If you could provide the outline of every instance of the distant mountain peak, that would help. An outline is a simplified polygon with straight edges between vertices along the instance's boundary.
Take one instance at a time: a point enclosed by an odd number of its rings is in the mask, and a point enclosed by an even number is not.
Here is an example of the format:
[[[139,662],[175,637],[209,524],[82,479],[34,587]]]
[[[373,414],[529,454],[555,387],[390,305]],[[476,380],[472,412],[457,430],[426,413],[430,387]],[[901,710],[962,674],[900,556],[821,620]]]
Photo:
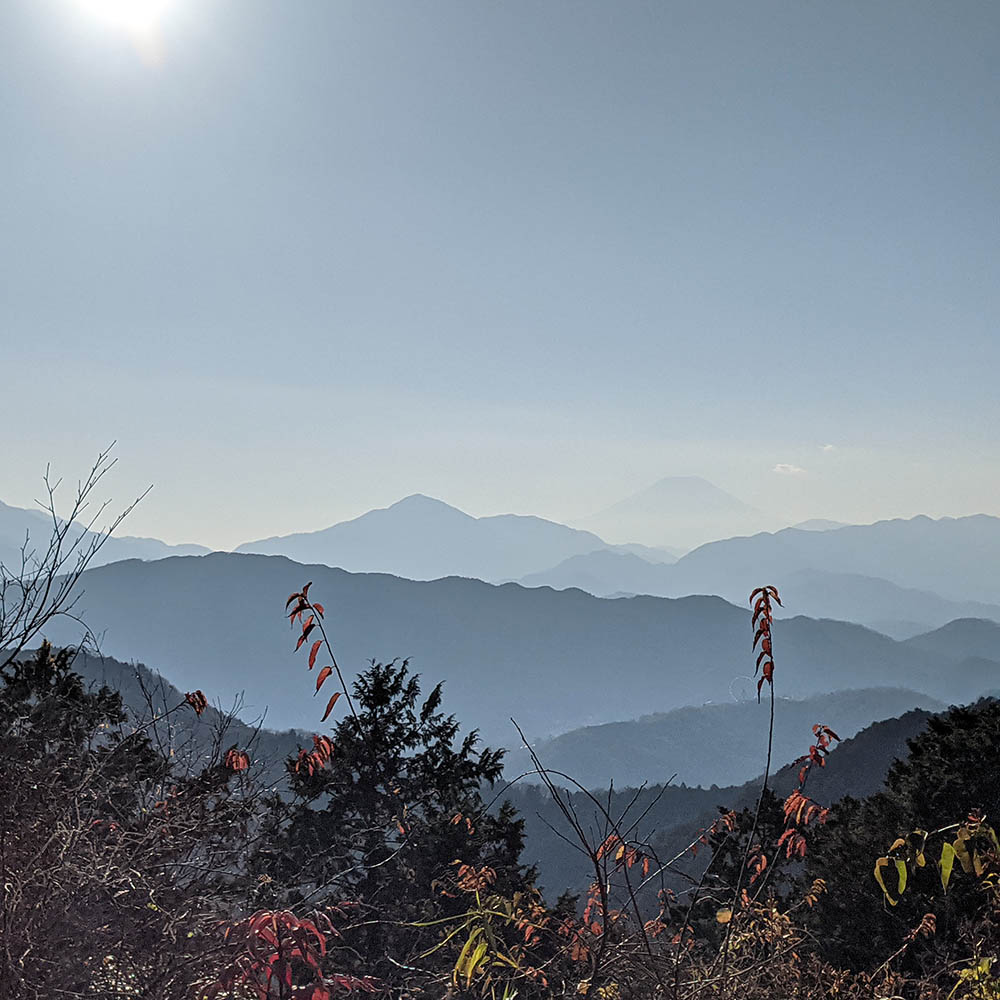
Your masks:
[[[696,504],[699,510],[704,511],[706,503],[713,512],[720,511],[735,513],[756,513],[755,508],[700,476],[667,476],[593,515],[598,517],[615,513],[642,509],[668,513],[660,507],[664,504]]]
[[[592,515],[581,523],[581,527],[587,527],[613,542],[639,541],[652,546],[673,546],[688,549],[710,540],[760,531],[769,519],[759,510],[700,476],[688,475],[669,475]]]
[[[395,509],[403,507],[444,507],[453,510],[459,509],[437,498],[421,493],[412,493],[391,504],[386,509]]]
[[[665,485],[676,484],[691,484],[700,487],[705,487],[722,492],[716,485],[702,476],[690,475],[669,475],[663,477],[651,485],[650,489]]]
[[[440,515],[457,516],[464,518],[475,519],[474,517],[456,507],[441,500],[421,493],[415,493],[406,496],[385,508],[379,508],[370,512],[392,511],[398,513],[411,513],[419,515],[435,514]],[[360,515],[364,517],[368,515]]]
[[[357,572],[381,572],[411,579],[434,579],[451,576],[472,577],[497,583],[518,578],[529,572],[539,572],[571,556],[606,546],[597,535],[538,517],[507,514],[477,517],[436,498],[415,492],[391,504],[317,531],[296,533],[244,543],[235,550],[242,553],[281,554],[305,563],[322,563]]]

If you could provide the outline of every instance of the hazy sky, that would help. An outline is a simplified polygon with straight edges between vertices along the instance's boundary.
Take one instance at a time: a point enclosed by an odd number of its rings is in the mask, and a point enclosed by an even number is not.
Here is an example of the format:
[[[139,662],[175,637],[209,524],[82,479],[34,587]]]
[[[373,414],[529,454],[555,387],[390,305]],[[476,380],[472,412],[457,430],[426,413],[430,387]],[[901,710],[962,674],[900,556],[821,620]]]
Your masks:
[[[1000,5],[990,2],[703,2],[173,0],[152,39],[142,40],[85,10],[83,0],[4,0],[0,5],[0,353],[4,407],[0,500],[30,504],[47,461],[72,478],[112,439],[118,439],[117,499],[156,483],[127,530],[221,547],[268,534],[317,528],[420,490],[477,513],[528,512],[564,519],[585,515],[667,474],[701,474],[758,507],[845,520],[1000,511],[1000,213]]]

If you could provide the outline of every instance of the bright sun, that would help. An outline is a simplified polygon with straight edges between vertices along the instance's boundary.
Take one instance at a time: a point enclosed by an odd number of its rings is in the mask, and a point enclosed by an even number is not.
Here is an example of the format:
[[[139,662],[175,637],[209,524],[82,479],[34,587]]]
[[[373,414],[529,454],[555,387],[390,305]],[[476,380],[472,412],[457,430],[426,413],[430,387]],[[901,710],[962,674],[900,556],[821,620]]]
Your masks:
[[[77,0],[81,7],[87,12],[114,27],[139,34],[151,32],[158,24],[170,5],[172,0]]]

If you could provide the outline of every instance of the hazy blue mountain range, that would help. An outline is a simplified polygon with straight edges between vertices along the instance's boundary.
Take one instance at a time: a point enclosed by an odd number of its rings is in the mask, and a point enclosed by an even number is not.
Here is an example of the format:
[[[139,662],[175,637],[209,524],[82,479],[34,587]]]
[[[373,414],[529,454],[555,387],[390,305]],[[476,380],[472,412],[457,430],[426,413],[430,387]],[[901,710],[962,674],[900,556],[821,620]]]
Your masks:
[[[637,541],[652,545],[677,547],[686,550],[706,541],[775,527],[774,519],[700,477],[694,476],[670,476],[578,522],[580,527],[593,531],[613,542]]]
[[[723,580],[723,594],[744,594],[763,578],[780,586],[791,574],[804,570],[852,574],[883,579],[902,587],[930,591],[950,601],[980,601],[992,604],[1000,603],[1000,577],[995,570],[1000,560],[1000,518],[980,514],[967,517],[932,519],[922,515],[906,520],[888,520],[869,525],[852,525],[822,532],[791,529],[708,543],[683,557],[676,565],[675,584],[683,593],[718,592]]]
[[[417,580],[428,580],[457,575],[499,583],[547,568],[572,556],[612,548],[596,535],[537,517],[510,514],[475,518],[439,500],[416,494],[391,505],[318,531],[269,538],[240,545],[236,552],[281,555],[302,563],[321,563],[355,572],[382,572]],[[640,545],[625,547],[659,563],[673,561],[673,553]]]
[[[858,622],[903,638],[963,616],[1000,620],[1000,585],[993,578],[988,558],[1000,556],[1000,519],[979,514],[973,517],[933,520],[925,517],[816,531],[796,529],[713,542],[692,551],[670,566],[654,565],[636,554],[604,552],[575,556],[550,569],[520,579],[525,586],[577,587],[600,596],[625,593],[677,596],[695,593],[715,593],[740,604],[758,580],[768,579],[781,589],[788,613]]]
[[[674,552],[633,542],[609,545],[597,535],[539,518],[514,515],[474,518],[440,501],[418,495],[324,530],[243,544],[238,550],[282,554],[302,563],[320,562],[358,572],[384,572],[419,580],[459,575],[498,583],[516,579],[528,587],[578,588],[597,596],[717,594],[734,603],[743,603],[746,593],[764,577],[777,584],[785,597],[786,614],[858,622],[895,638],[907,638],[959,618],[975,617],[1000,621],[1000,588],[984,564],[1000,552],[1000,519],[983,515],[935,520],[926,517],[839,527],[828,521],[805,522],[799,527],[706,543],[678,559]],[[19,562],[19,547],[27,532],[39,546],[47,542],[50,525],[45,514],[0,504],[0,559],[9,565]],[[124,536],[109,539],[94,562],[99,565],[130,558],[157,559],[176,554],[203,554],[209,550],[197,545],[172,546],[155,539]],[[623,503],[628,511],[633,499],[642,509],[677,491],[705,492],[707,509],[732,507],[725,495],[701,479],[674,477]]]
[[[43,554],[48,545],[52,528],[51,516],[41,511],[18,508],[0,502],[0,560],[10,569],[18,569],[21,561],[21,549],[27,537],[30,547]],[[94,566],[127,559],[153,560],[173,555],[200,555],[209,552],[208,548],[192,544],[171,545],[154,538],[126,536],[113,536],[104,543],[93,562]],[[87,544],[95,535],[87,531],[81,544]],[[82,526],[74,526],[74,538],[85,531]]]
[[[817,570],[802,570],[790,575],[786,586],[790,603],[788,613],[800,612],[811,617],[826,617],[859,622],[897,638],[906,638],[941,626],[956,619],[975,618],[1000,621],[1000,605],[974,601],[957,601],[949,600],[929,591],[899,586],[886,580],[858,574],[824,572]]]
[[[428,684],[444,679],[449,704],[460,719],[481,729],[491,744],[515,744],[508,718],[514,715],[532,740],[580,727],[710,701],[724,701],[753,684],[749,613],[716,597],[599,599],[575,590],[561,592],[453,578],[421,583],[379,574],[353,574],[323,566],[302,566],[284,558],[218,553],[200,557],[178,557],[152,562],[126,561],[88,571],[77,610],[100,637],[105,654],[153,663],[181,690],[202,689],[211,697],[226,700],[243,689],[251,715],[268,708],[268,726],[309,728],[322,714],[303,655],[291,652],[295,640],[281,614],[286,596],[313,579],[313,597],[326,605],[329,630],[343,668],[355,672],[370,658],[410,657]],[[946,701],[965,702],[993,686],[979,661],[964,663],[962,643],[953,643],[954,652],[923,651],[852,624],[799,618],[780,622],[775,637],[779,695],[800,698],[831,691],[874,686],[902,687]],[[51,628],[55,641],[70,641],[78,635],[69,622]]]
[[[632,720],[576,729],[536,744],[533,748],[545,766],[568,773],[587,788],[636,786],[664,781],[676,772],[676,781],[699,786],[739,784],[756,776],[763,768],[768,722],[767,704],[758,704],[755,697],[748,701],[685,707]],[[871,688],[826,694],[802,700],[777,699],[774,740],[774,759],[787,763],[806,751],[812,740],[812,726],[817,723],[829,725],[845,740],[874,722],[897,717],[915,708],[938,712],[946,706],[942,702],[918,692],[895,688]],[[507,756],[507,770],[512,776],[532,769],[528,751],[519,748]]]

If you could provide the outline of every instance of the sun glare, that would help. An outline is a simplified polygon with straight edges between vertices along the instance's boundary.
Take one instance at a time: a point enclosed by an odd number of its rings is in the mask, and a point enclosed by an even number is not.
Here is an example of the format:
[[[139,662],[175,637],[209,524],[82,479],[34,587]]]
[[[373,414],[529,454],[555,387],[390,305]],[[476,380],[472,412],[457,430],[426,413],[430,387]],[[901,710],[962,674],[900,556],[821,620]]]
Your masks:
[[[78,0],[79,5],[88,13],[113,27],[137,34],[143,34],[151,32],[156,28],[170,5],[171,0]]]

